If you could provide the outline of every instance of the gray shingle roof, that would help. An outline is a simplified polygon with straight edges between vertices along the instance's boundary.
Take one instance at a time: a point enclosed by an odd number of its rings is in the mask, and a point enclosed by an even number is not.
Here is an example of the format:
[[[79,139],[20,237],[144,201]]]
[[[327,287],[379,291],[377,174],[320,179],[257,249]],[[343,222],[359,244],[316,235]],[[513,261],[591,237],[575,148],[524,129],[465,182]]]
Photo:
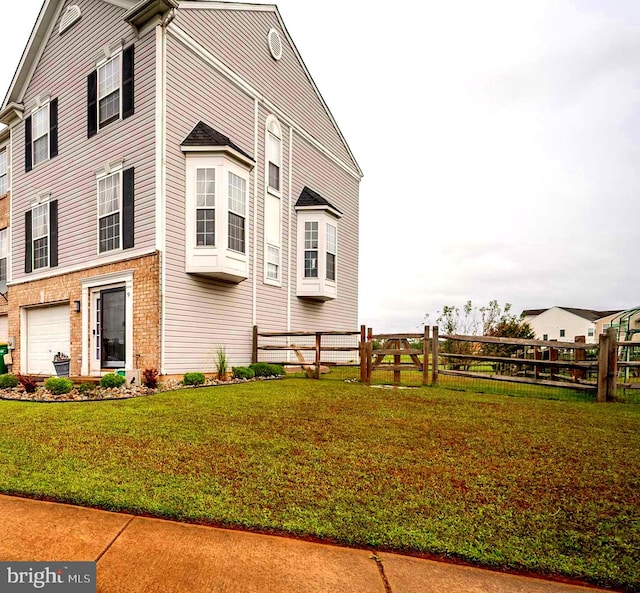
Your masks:
[[[604,317],[620,312],[621,311],[602,311],[582,309],[578,308],[562,307],[557,307],[575,315],[593,322]],[[537,316],[549,309],[532,309],[530,310],[524,310],[522,314],[529,316]]]
[[[237,145],[231,141],[229,137],[219,132],[200,120],[182,143],[182,146],[207,147],[208,146],[227,146],[242,154],[253,161],[253,157],[246,152]]]
[[[329,207],[342,215],[341,211],[316,192],[305,186],[302,191],[296,204],[296,207]]]

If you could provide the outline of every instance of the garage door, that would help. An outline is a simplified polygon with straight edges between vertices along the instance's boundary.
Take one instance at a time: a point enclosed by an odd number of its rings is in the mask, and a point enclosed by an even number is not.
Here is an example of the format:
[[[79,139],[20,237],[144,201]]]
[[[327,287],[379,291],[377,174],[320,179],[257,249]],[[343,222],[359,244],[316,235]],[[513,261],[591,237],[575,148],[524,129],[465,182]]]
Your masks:
[[[33,308],[27,310],[27,373],[53,375],[55,371],[52,361],[54,356],[58,351],[69,355],[70,347],[70,309],[68,304],[54,306]]]
[[[2,315],[0,318],[0,343],[6,343],[8,340],[8,319],[7,315]]]

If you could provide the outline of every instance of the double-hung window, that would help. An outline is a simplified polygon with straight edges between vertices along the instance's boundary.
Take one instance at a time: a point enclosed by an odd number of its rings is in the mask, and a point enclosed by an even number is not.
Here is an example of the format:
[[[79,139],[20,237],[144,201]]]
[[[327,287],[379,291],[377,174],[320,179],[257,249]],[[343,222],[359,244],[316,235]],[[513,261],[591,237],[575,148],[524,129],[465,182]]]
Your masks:
[[[238,175],[230,171],[229,173],[228,196],[228,248],[239,253],[246,253],[246,180]]]
[[[336,281],[336,264],[337,242],[337,229],[335,225],[327,223],[326,228],[326,280]]]
[[[125,119],[134,114],[134,46],[130,46],[103,62],[88,76],[87,89],[87,136],[91,137],[104,127],[111,123],[120,119]]]
[[[134,169],[130,168],[125,170],[106,175],[98,179],[97,189],[98,201],[97,207],[98,211],[98,252],[103,253],[115,250],[134,247]]]
[[[98,223],[99,245],[99,253],[121,248],[121,200],[120,189],[121,187],[120,172],[98,180]]]
[[[98,68],[98,124],[100,128],[118,119],[120,115],[120,99],[121,73],[120,54],[107,62]]]
[[[25,226],[24,230],[25,244],[25,273],[45,268],[52,268],[58,266],[58,200],[48,200],[36,204],[29,210],[25,211]]]
[[[197,178],[196,183],[196,246],[215,246],[215,168],[198,168],[196,171]]]
[[[36,270],[42,268],[48,267],[49,263],[49,204],[45,203],[34,207],[32,211],[32,231],[33,253],[33,269]]]
[[[0,152],[0,197],[5,195],[8,190],[8,177],[7,154],[7,150],[5,149]]]
[[[49,101],[44,105],[34,110],[25,120],[25,172],[30,171],[34,167],[58,155],[58,98]]]
[[[318,221],[309,221],[305,223],[304,267],[304,278],[318,278],[318,250],[319,246]]]

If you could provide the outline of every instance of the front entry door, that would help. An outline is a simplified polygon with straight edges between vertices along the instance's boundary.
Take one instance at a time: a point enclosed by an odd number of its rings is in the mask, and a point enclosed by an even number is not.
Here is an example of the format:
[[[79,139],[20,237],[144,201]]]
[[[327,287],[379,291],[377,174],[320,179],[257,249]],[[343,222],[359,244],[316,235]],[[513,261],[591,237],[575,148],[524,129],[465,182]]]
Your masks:
[[[125,287],[121,287],[100,291],[96,309],[96,335],[99,348],[99,357],[102,368],[124,368],[126,363],[126,338]]]

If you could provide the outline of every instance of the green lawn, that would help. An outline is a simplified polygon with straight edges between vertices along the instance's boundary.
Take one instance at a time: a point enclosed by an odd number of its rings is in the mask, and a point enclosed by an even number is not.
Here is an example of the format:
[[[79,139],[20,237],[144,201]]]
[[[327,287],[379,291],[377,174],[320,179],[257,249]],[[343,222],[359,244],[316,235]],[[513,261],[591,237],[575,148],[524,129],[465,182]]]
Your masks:
[[[523,398],[455,392],[432,388],[390,391],[330,381],[290,379],[175,392],[125,401],[49,404],[0,401],[0,491],[112,509],[321,538],[351,545],[429,553],[463,559],[483,565],[574,577],[640,592],[640,406]]]

